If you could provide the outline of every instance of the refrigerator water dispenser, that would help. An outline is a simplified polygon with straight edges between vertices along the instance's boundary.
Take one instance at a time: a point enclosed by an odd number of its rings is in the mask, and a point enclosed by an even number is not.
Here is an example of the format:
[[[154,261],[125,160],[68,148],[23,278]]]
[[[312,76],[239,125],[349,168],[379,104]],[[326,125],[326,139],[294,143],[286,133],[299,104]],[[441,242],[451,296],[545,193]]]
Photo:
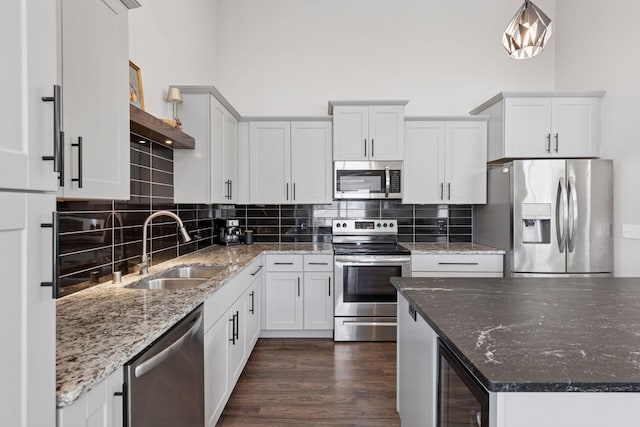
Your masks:
[[[549,244],[551,240],[551,216],[550,214],[551,208],[550,204],[534,203],[522,204],[522,243],[533,244]]]

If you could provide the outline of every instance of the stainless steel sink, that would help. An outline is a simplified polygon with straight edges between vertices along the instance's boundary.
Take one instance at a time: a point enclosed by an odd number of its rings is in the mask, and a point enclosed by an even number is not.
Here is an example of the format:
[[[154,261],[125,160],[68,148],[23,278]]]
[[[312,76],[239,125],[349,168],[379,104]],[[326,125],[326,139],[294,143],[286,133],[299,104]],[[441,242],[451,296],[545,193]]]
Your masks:
[[[214,276],[222,270],[226,269],[226,266],[186,266],[169,270],[159,275],[158,277],[163,278],[201,278],[208,279]]]
[[[158,279],[142,280],[131,284],[125,287],[135,289],[148,289],[152,290],[165,289],[184,289],[196,287],[208,280],[207,278],[156,278]]]

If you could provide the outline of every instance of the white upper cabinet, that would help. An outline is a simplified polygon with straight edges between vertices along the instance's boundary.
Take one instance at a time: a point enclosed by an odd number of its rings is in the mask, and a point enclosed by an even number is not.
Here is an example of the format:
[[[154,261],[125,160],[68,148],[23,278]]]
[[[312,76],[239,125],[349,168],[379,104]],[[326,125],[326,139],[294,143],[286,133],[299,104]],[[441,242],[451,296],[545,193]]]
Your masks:
[[[331,184],[331,122],[318,120],[304,121],[261,121],[250,121],[250,203],[330,203],[332,199]]]
[[[404,194],[403,203],[426,204],[479,204],[486,203],[486,167],[487,125],[485,120],[456,120],[452,119],[447,121],[420,119],[406,121],[406,132],[404,168]]]
[[[238,203],[238,186],[237,172],[238,164],[238,114],[228,103],[219,101],[214,94],[220,94],[213,88],[191,88],[183,87],[183,102],[180,106],[179,114],[183,122],[183,130],[196,139],[195,150],[174,150],[174,183],[176,203]]]
[[[98,199],[129,199],[129,112],[128,89],[128,9],[118,0],[60,0],[60,62],[62,86],[62,105],[64,140],[64,185],[59,192],[59,197]]]
[[[312,121],[310,122],[291,122],[291,169],[292,203],[332,203],[332,162],[331,139],[331,122]]]
[[[331,101],[330,106],[330,111],[333,115],[333,134],[334,160],[402,160],[404,155],[404,107],[408,101],[392,101],[376,103],[341,101]]]
[[[292,189],[290,183],[291,168],[290,159],[290,143],[291,135],[290,122],[286,121],[264,122],[250,122],[250,153],[251,175],[250,198],[252,203],[287,203],[292,196]]]
[[[601,156],[600,127],[600,104],[605,92],[565,93],[542,93],[508,92],[499,94],[472,111],[471,114],[481,114],[490,116],[489,127],[489,145],[487,161],[518,158],[546,158],[553,157],[564,158],[597,157]]]
[[[5,85],[5,93],[0,101],[0,114],[3,126],[3,137],[0,141],[0,188],[19,190],[23,189],[39,191],[56,191],[57,184],[53,161],[43,160],[54,155],[54,139],[53,130],[54,102],[43,102],[42,97],[53,97],[53,88],[57,81],[56,74],[56,15],[55,2],[43,0],[8,0],[3,2],[3,12],[0,18],[0,26],[6,43],[3,47],[3,60],[5,64],[0,70],[0,76]]]

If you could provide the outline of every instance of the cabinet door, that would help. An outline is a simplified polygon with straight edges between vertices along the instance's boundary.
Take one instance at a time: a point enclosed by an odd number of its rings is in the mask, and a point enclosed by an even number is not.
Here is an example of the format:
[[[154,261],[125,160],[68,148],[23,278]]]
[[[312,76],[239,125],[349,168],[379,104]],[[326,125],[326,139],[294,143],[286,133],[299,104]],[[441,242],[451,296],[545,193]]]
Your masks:
[[[246,347],[247,336],[246,311],[246,298],[239,298],[236,302],[227,312],[228,326],[230,333],[228,344],[229,348],[228,380],[230,390],[232,390],[242,371],[247,358]]]
[[[57,419],[57,427],[122,427],[124,423],[123,399],[122,395],[115,396],[115,393],[122,393],[124,380],[123,369],[118,369],[103,381],[96,385],[89,391],[81,396],[71,405],[58,410]]]
[[[333,274],[329,272],[306,272],[304,275],[304,329],[333,329],[334,324],[333,319],[334,312],[333,297],[334,292],[332,280]]]
[[[230,393],[229,386],[228,363],[229,365],[229,340],[231,337],[230,323],[226,316],[222,316],[204,335],[204,371],[205,379],[204,383],[205,389],[205,418],[207,426],[211,427],[215,426],[224,408],[227,398]]]
[[[291,202],[296,203],[332,203],[332,166],[331,143],[331,124],[327,122],[291,122],[291,167],[292,193]]]
[[[252,203],[287,203],[292,196],[292,188],[290,188],[290,122],[251,122],[250,127],[250,144],[251,182],[250,191]]]
[[[523,158],[538,158],[550,156],[551,131],[551,98],[534,97],[532,98],[506,98],[505,103],[505,137],[504,157]]]
[[[56,17],[55,2],[43,0],[8,0],[3,3],[3,11],[0,21],[3,37],[6,41],[3,47],[3,58],[6,65],[0,69],[0,78],[5,83],[5,94],[0,101],[0,114],[3,126],[3,137],[0,143],[0,188],[21,189],[55,191],[57,187],[56,175],[53,171],[53,162],[43,160],[42,156],[53,156],[53,102],[42,102],[41,97],[51,97],[56,80]]]
[[[267,273],[266,277],[264,297],[265,301],[264,306],[265,310],[264,325],[264,329],[269,330],[299,330],[303,328],[303,298],[302,277],[302,273]]]
[[[369,125],[369,106],[334,106],[333,123],[333,160],[367,160],[370,154]]]
[[[179,116],[184,121],[183,131],[194,137],[197,142],[193,150],[174,150],[174,203],[200,203],[207,204],[211,203],[211,172],[210,162],[212,157],[210,153],[211,146],[210,107],[209,94],[183,94],[183,102],[180,106]]]
[[[486,122],[472,121],[468,122],[458,121],[446,123],[446,154],[445,171],[446,177],[445,202],[453,204],[486,204],[486,169],[487,147],[487,131]]]
[[[61,0],[62,68],[63,117],[65,164],[65,181],[60,193],[61,197],[104,199],[129,199],[129,116],[128,93],[128,20],[126,7],[118,0]],[[76,180],[82,169],[82,189]],[[76,145],[82,139],[82,157]]]
[[[416,312],[409,313],[409,303],[403,296],[399,295],[398,300],[398,329],[397,344],[398,348],[397,363],[397,382],[398,410],[402,425],[413,426],[436,427],[436,365],[437,337],[435,333]]]
[[[0,320],[4,326],[1,336],[4,349],[12,349],[4,352],[0,373],[3,383],[0,397],[4,408],[24,408],[20,410],[3,411],[3,424],[8,426],[31,425],[54,427],[55,423],[55,304],[50,287],[41,287],[41,282],[52,282],[52,234],[50,228],[42,228],[41,224],[51,222],[55,204],[55,195],[28,194],[0,192],[0,204],[3,208],[3,213],[0,217],[0,268],[3,273],[3,294],[0,303]],[[28,263],[29,267],[22,269]]]
[[[405,129],[406,140],[405,149],[403,189],[403,203],[428,204],[444,203],[445,177],[444,171],[445,159],[445,122],[433,121],[407,121]]]
[[[404,155],[404,106],[369,106],[369,134],[370,142],[369,159],[374,160],[402,160]]]
[[[238,123],[236,119],[227,112],[225,112],[224,122],[224,131],[225,135],[224,144],[224,180],[223,184],[226,195],[224,199],[224,203],[233,203],[237,202],[238,186],[237,174],[238,148]]]
[[[261,296],[263,273],[259,272],[253,279],[252,283],[245,293],[246,321],[246,337],[247,355],[249,355],[253,349],[258,339],[261,332]]]
[[[224,146],[226,138],[225,131],[226,120],[225,119],[226,112],[223,106],[212,96],[210,96],[210,152],[210,172],[211,192],[210,199],[212,203],[223,203],[229,200],[226,198],[227,194],[225,183],[225,167]]]
[[[598,109],[599,103],[598,98],[574,97],[560,97],[552,99],[552,156],[561,158],[574,157],[600,157],[599,138],[599,113]]]

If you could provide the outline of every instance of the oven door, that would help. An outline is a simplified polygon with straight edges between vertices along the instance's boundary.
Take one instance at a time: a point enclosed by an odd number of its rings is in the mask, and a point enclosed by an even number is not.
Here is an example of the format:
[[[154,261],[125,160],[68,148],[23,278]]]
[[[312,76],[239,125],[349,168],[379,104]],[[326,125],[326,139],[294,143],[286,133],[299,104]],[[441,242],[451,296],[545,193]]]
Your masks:
[[[410,256],[359,255],[355,256],[335,256],[335,316],[395,317],[397,314],[396,291],[390,283],[390,277],[405,277],[410,276]]]
[[[445,346],[439,338],[438,343],[438,384],[437,395],[438,399],[437,422],[437,427],[455,427],[459,426],[480,427],[489,427],[489,396],[487,391],[477,380],[462,364],[446,345]]]

